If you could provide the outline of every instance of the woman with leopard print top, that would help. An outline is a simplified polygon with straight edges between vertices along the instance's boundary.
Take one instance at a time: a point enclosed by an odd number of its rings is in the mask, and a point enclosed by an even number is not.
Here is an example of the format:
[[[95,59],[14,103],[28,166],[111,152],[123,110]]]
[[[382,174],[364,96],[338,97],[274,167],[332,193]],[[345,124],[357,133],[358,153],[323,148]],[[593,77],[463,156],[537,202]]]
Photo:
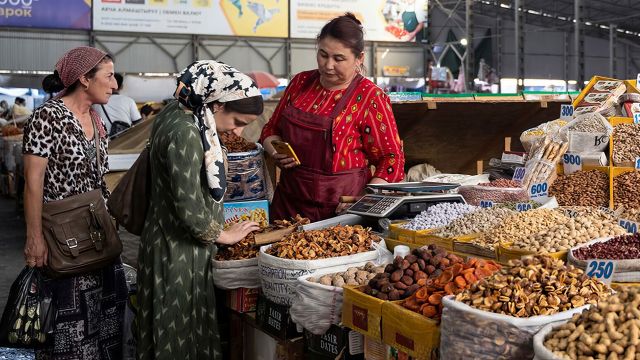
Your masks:
[[[79,47],[69,51],[58,61],[53,78],[58,85],[54,91],[62,91],[57,97],[46,102],[32,114],[25,127],[23,144],[25,175],[25,212],[27,236],[24,253],[27,265],[31,267],[42,267],[47,265],[48,249],[42,233],[42,204],[101,188],[105,198],[109,196],[103,177],[107,170],[107,138],[103,122],[91,108],[91,104],[105,104],[116,87],[113,61],[105,52],[91,47]],[[48,347],[36,351],[36,359],[122,359],[122,341],[124,313],[128,292],[121,260],[117,259],[114,263],[99,270],[75,276],[45,280],[45,286],[50,289],[56,309],[52,340]],[[94,136],[100,136],[100,147],[95,148]],[[97,165],[96,158],[98,150],[101,154],[101,164]],[[98,124],[98,133],[94,133],[93,121]]]

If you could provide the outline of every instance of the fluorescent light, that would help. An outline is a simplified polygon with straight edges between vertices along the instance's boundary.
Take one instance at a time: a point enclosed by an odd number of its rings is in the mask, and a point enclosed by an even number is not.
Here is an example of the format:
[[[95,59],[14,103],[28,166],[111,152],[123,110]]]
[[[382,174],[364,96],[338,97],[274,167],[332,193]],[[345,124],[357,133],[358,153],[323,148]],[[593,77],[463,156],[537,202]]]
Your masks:
[[[460,41],[460,44],[464,46],[467,46],[468,44],[468,42],[466,38],[462,38]]]

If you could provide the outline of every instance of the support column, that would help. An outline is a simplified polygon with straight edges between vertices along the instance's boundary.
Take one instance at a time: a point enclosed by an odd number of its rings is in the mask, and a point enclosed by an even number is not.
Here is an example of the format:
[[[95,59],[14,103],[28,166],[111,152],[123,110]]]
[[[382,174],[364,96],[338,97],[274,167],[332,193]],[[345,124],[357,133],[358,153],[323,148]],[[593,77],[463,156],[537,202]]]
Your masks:
[[[476,77],[475,68],[474,40],[473,20],[474,20],[472,5],[473,5],[473,0],[466,0],[465,12],[466,18],[466,37],[467,41],[465,63],[465,78],[467,84],[468,84],[473,84],[473,79]],[[473,90],[473,85],[471,87]]]
[[[517,91],[522,91],[524,87],[525,70],[524,41],[524,11],[520,10],[524,8],[524,0],[515,0],[514,12],[515,22],[515,59],[517,84]],[[521,80],[523,84],[520,84]]]
[[[496,64],[495,64],[498,77],[501,78],[503,77],[503,54],[504,50],[503,37],[504,32],[503,31],[503,20],[500,16],[496,18],[496,60]]]
[[[584,87],[585,69],[584,46],[584,42],[582,34],[582,18],[581,20],[582,5],[581,0],[574,0],[574,45],[575,55],[574,64],[576,73],[576,78],[578,90],[582,89]]]
[[[609,28],[610,31],[609,36],[609,75],[611,78],[615,78],[616,72],[616,49],[617,25],[611,24]]]
[[[191,48],[192,52],[191,57],[192,55],[192,61],[194,62],[198,60],[199,60],[199,36],[197,35],[192,35],[191,44]]]
[[[564,41],[563,52],[563,78],[567,86],[567,91],[568,89],[568,85],[570,69],[569,52],[569,33],[564,31],[563,36]]]

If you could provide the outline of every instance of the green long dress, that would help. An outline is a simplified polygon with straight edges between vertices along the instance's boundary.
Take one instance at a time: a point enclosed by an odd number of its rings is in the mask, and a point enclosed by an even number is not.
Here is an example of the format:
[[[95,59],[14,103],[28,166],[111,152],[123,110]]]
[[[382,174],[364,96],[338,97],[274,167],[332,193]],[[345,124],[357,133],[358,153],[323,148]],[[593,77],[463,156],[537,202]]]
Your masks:
[[[152,182],[151,201],[140,243],[138,279],[138,359],[176,359],[185,360],[222,358],[215,309],[214,285],[210,259],[215,250],[213,243],[222,229],[223,219],[222,203],[216,203],[209,195],[206,181],[201,181],[201,170],[203,162],[203,147],[192,114],[180,108],[177,102],[172,102],[156,118],[151,134],[151,148],[150,157]]]

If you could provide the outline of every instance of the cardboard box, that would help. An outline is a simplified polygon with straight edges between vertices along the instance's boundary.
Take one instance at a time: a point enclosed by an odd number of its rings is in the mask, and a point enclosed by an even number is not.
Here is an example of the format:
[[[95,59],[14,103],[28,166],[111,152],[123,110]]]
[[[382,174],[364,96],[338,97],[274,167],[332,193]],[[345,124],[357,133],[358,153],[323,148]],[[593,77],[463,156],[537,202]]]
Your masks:
[[[227,305],[230,309],[240,313],[252,312],[256,311],[257,300],[259,296],[260,292],[260,288],[240,288],[236,289],[230,290],[227,293]]]
[[[375,340],[382,340],[381,326],[382,316],[382,306],[385,301],[379,299],[368,295],[357,289],[363,287],[351,287],[347,286],[343,288],[343,298],[342,321],[344,325]]]
[[[252,220],[260,222],[264,221],[265,228],[269,223],[269,204],[267,200],[257,200],[255,201],[227,202],[224,203],[224,214],[225,224],[233,221]]]
[[[260,329],[278,339],[283,340],[301,336],[302,334],[297,331],[295,323],[291,319],[289,311],[290,307],[283,305],[281,305],[271,301],[261,294],[258,298],[256,306],[256,322]]]
[[[326,333],[322,335],[315,335],[305,330],[305,354],[307,359],[332,359],[355,360],[364,359],[364,342],[363,335],[356,332],[348,328],[335,325],[332,325]]]
[[[383,304],[382,309],[382,326],[383,342],[409,355],[414,359],[429,360],[438,358],[438,349],[440,341],[440,335],[439,328],[436,321],[406,309],[396,302],[388,302]]]

